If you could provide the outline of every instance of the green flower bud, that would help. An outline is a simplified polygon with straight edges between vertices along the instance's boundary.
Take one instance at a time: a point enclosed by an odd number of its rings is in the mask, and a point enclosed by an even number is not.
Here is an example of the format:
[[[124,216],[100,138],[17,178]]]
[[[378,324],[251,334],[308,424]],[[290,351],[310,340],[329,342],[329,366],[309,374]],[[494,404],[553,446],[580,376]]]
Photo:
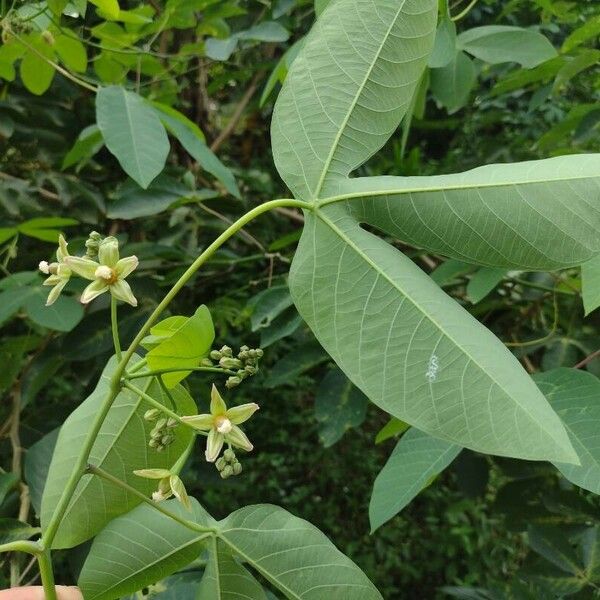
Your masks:
[[[158,420],[155,426],[155,430],[159,430],[166,426],[167,422],[167,419],[163,417]]]
[[[170,417],[167,422],[166,427],[170,429],[177,427],[178,423],[178,421],[174,418]]]
[[[222,357],[222,355],[220,351],[214,350],[210,352],[210,357],[212,360],[219,361]]]
[[[161,441],[162,445],[167,446],[171,444],[174,440],[174,436],[169,434],[167,435],[162,436]]]
[[[249,347],[246,345],[244,345],[240,347],[240,352],[245,352],[249,350]]]
[[[229,357],[224,357],[220,359],[219,364],[222,368],[229,369],[236,369],[242,366],[241,360]]]
[[[237,461],[232,465],[233,473],[233,474],[237,476],[238,475],[242,472],[242,466],[240,462],[238,461]]]
[[[233,355],[233,353],[231,348],[227,346],[223,346],[220,350],[222,356],[228,357],[232,357]]]
[[[252,349],[251,348],[248,352],[249,357],[251,358],[255,358],[257,357],[256,350]]]
[[[236,458],[235,452],[230,448],[229,448],[225,450],[223,454],[223,459],[224,457],[225,461],[230,462],[234,461]]]
[[[226,388],[231,389],[238,386],[242,381],[240,377],[235,376],[227,378],[226,385],[225,383]]]
[[[259,348],[255,350],[256,355],[258,358],[262,358],[264,354],[264,353],[262,349]]]
[[[144,419],[147,421],[154,421],[161,415],[161,411],[157,409],[153,408],[148,410],[144,413]]]
[[[153,448],[157,448],[159,445],[159,440],[155,438],[152,438],[149,442],[149,447]]]
[[[213,361],[208,358],[203,358],[201,361],[200,365],[206,367],[210,367],[214,366]]]
[[[215,465],[218,471],[222,471],[227,465],[227,462],[224,457],[220,457],[215,463]]]
[[[249,375],[254,375],[258,372],[258,368],[254,366],[250,365],[246,365],[244,369],[245,373]]]
[[[220,473],[221,478],[226,479],[230,477],[230,476],[234,474],[233,468],[230,464],[224,467],[224,468]]]
[[[158,445],[156,448],[156,451],[159,452],[163,452],[165,448],[166,447],[162,445]]]

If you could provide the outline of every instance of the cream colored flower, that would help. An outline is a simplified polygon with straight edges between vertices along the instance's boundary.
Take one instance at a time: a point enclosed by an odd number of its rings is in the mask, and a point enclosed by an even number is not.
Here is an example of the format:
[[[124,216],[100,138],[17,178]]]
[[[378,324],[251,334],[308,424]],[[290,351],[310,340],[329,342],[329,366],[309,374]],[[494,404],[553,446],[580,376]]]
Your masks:
[[[72,272],[65,261],[69,256],[67,248],[67,243],[62,234],[59,237],[59,245],[56,252],[57,262],[49,263],[46,261],[39,262],[39,270],[50,277],[44,280],[43,285],[53,287],[48,296],[46,304],[48,306],[55,302],[70,279]]]
[[[132,256],[120,259],[118,241],[113,237],[107,237],[100,243],[98,251],[98,262],[86,257],[79,257],[69,256],[65,261],[74,273],[92,281],[84,290],[81,297],[81,302],[86,304],[108,290],[114,298],[128,303],[133,306],[137,306],[137,301],[125,279],[138,265],[138,260],[136,256]]]
[[[217,388],[213,385],[211,393],[210,414],[205,414],[181,417],[184,421],[199,431],[208,431],[207,445],[205,453],[207,462],[214,462],[218,457],[225,442],[247,451],[251,451],[254,447],[238,425],[248,420],[260,407],[253,402],[228,409]]]
[[[187,510],[191,510],[191,503],[183,482],[178,475],[172,473],[166,469],[143,469],[133,471],[135,475],[148,479],[159,480],[158,487],[156,491],[152,493],[152,499],[156,502],[160,502],[174,496]]]

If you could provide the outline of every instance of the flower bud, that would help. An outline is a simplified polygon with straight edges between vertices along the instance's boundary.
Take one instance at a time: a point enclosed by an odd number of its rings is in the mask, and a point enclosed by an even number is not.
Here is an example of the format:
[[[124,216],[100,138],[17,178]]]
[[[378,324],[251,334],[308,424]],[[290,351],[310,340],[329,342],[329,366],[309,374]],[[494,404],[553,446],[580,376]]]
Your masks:
[[[178,421],[174,418],[170,417],[167,421],[166,427],[170,429],[177,427],[178,423]]]
[[[220,351],[214,350],[210,352],[210,357],[212,360],[219,361],[222,357],[222,355]]]
[[[224,357],[220,359],[219,364],[222,368],[229,369],[236,369],[241,367],[242,365],[241,361],[237,359],[228,357]]]
[[[235,460],[236,458],[235,452],[230,448],[229,448],[224,451],[223,456],[226,462],[231,462]]]
[[[144,419],[147,421],[154,421],[159,417],[161,413],[162,412],[155,408],[147,410],[144,414]]]
[[[231,389],[238,386],[242,381],[240,377],[236,376],[235,376],[227,378],[226,385],[225,383],[226,388]]]
[[[230,476],[234,474],[233,468],[230,464],[224,467],[224,468],[220,473],[221,478],[226,479],[230,477]]]
[[[233,353],[231,348],[227,346],[223,346],[220,350],[222,356],[228,357],[232,357],[233,355]]]
[[[220,457],[215,463],[215,465],[218,471],[222,471],[227,465],[227,462],[224,457]]]
[[[55,39],[51,32],[47,30],[46,30],[42,32],[41,36],[44,41],[49,45],[53,47],[55,43]]]
[[[153,438],[149,441],[149,447],[153,448],[157,448],[159,446],[159,442],[157,439]]]
[[[232,466],[233,474],[235,475],[239,475],[242,471],[242,466],[240,462],[238,461],[236,461]]]
[[[213,367],[214,365],[212,361],[208,358],[203,358],[201,361],[201,366],[208,367]]]

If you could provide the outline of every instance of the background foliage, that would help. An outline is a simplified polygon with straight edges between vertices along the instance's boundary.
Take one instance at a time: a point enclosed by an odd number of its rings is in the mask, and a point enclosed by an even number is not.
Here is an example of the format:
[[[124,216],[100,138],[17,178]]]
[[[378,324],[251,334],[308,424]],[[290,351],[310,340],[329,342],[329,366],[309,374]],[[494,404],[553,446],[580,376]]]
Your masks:
[[[74,249],[82,248],[90,228],[116,235],[142,262],[131,282],[142,307],[125,315],[125,331],[130,337],[155,300],[227,223],[250,207],[285,194],[270,158],[269,125],[275,93],[315,16],[312,1],[186,0],[87,3],[75,2],[15,3],[18,19],[3,2],[3,44],[0,48],[0,212],[0,240],[1,406],[0,536],[14,531],[14,518],[35,524],[52,433],[90,390],[112,350],[107,300],[100,300],[85,311],[78,304],[76,282],[49,313],[35,267],[51,253],[60,230],[68,233]],[[212,310],[218,340],[231,345],[260,345],[266,350],[261,374],[238,390],[239,401],[257,401],[263,409],[247,428],[258,449],[244,460],[244,475],[223,483],[199,452],[185,469],[188,488],[217,519],[248,503],[274,502],[317,525],[368,574],[386,598],[472,597],[476,598],[590,596],[598,589],[596,559],[600,505],[595,496],[571,485],[551,465],[494,459],[466,451],[399,515],[369,535],[368,506],[373,482],[392,450],[395,440],[377,434],[387,422],[386,414],[366,402],[335,369],[292,307],[284,275],[299,235],[301,214],[283,210],[257,221],[213,259],[204,273],[176,299],[173,314],[191,314],[203,302]],[[549,0],[478,1],[456,24],[459,33],[478,26],[511,25],[542,33],[552,44],[536,46],[527,57],[510,55],[517,46],[500,40],[493,56],[483,54],[474,40],[459,36],[457,47],[449,21],[446,46],[438,50],[411,115],[382,151],[360,170],[362,175],[422,175],[459,171],[483,164],[599,150],[600,105],[598,72],[600,17],[596,3]],[[531,373],[576,365],[599,347],[595,286],[581,288],[580,270],[531,274],[482,269],[401,246],[441,286],[508,344]],[[130,149],[118,134],[125,125],[105,118],[130,105],[140,121],[138,143]],[[58,579],[73,582],[81,563],[79,549],[62,554]],[[182,590],[194,570],[150,591],[161,599]],[[190,380],[192,395],[206,408],[208,383],[199,376]],[[21,471],[31,494],[31,512],[21,500]],[[600,376],[600,362],[593,358],[581,367]],[[469,2],[451,4],[451,15],[460,15]],[[88,87],[106,86],[96,104]],[[129,94],[118,93],[110,84],[125,84]],[[9,583],[10,565],[3,564],[3,583]]]

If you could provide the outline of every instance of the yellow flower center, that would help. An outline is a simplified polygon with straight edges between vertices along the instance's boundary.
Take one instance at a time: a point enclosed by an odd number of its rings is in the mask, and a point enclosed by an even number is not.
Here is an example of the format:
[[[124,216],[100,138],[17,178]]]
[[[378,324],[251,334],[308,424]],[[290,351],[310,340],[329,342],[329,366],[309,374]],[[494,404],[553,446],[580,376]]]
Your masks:
[[[111,268],[105,265],[101,265],[96,269],[95,273],[95,277],[103,279],[110,285],[116,282],[118,278],[116,272]]]

